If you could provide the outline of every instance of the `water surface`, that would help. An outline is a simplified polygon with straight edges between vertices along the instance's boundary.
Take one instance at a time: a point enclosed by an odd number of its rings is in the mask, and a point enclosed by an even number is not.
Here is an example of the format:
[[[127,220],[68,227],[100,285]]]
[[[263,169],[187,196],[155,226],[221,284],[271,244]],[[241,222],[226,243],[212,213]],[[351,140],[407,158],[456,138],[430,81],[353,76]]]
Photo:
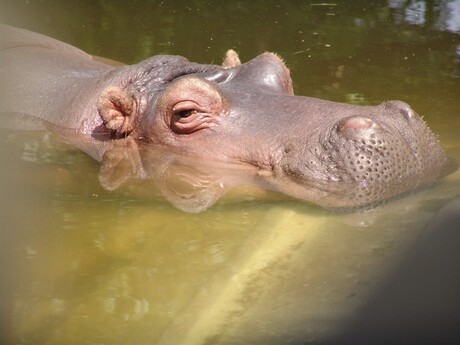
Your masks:
[[[110,193],[102,189],[97,179],[99,164],[50,133],[2,130],[0,189],[2,194],[1,210],[2,296],[3,338],[13,344],[286,344],[327,343],[349,329],[413,249],[420,248],[420,237],[435,236],[427,226],[441,207],[460,195],[460,176],[458,172],[426,189],[366,212],[339,214],[271,194],[262,197],[240,190],[201,214],[189,214],[178,210],[161,198],[135,195],[129,188]],[[154,54],[178,54],[200,63],[220,63],[227,48],[236,49],[244,62],[267,50],[280,54],[291,70],[296,93],[349,103],[372,104],[395,98],[408,102],[435,131],[448,154],[460,161],[460,1],[339,1],[326,5],[312,2],[262,1],[245,2],[183,1],[122,2],[110,1],[61,2],[57,1],[0,2],[0,21],[59,38],[90,53],[133,64]],[[433,315],[427,315],[417,332],[428,333],[437,327]],[[442,308],[459,305],[454,292],[438,305]],[[440,276],[455,287],[459,280]],[[441,291],[433,290],[430,298],[437,301]],[[446,311],[448,321],[460,315]],[[450,255],[441,249],[436,255]]]

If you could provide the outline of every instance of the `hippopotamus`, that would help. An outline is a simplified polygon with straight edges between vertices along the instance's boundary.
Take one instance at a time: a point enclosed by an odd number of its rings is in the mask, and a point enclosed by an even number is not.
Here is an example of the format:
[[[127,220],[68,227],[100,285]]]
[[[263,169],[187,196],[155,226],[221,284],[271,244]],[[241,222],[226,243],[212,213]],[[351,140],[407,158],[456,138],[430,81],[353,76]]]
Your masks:
[[[43,35],[2,25],[0,79],[3,84],[0,100],[1,117],[49,129],[66,138],[97,160],[103,160],[106,152],[122,152],[126,147],[125,157],[132,157],[132,147],[149,147],[163,152],[240,169],[261,186],[329,208],[353,208],[372,205],[429,184],[452,171],[452,163],[440,146],[437,139],[417,113],[406,102],[395,100],[365,106],[328,101],[294,94],[290,72],[280,57],[273,53],[264,53],[242,64],[236,52],[229,49],[221,65],[194,63],[181,56],[157,55],[133,65],[116,65],[88,54],[72,46]],[[128,140],[130,145],[120,145]]]

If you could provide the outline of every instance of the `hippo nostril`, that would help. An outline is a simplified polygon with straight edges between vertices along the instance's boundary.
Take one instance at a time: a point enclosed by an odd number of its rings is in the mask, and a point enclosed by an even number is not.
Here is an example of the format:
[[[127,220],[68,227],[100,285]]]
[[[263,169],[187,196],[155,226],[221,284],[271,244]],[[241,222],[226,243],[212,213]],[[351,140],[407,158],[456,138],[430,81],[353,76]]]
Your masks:
[[[351,129],[360,130],[375,129],[380,128],[379,124],[375,122],[371,119],[367,117],[359,116],[351,116],[353,117],[349,117],[342,120],[338,123],[338,130],[341,131],[349,130]]]
[[[339,121],[336,128],[337,132],[343,136],[354,140],[359,139],[363,139],[370,138],[382,127],[377,123],[368,117],[360,116],[353,116],[346,118]]]
[[[404,116],[407,120],[414,118],[416,115],[415,111],[406,103],[402,101],[396,100],[392,101],[389,101],[385,102],[385,107],[389,109],[393,109],[397,111]]]
[[[410,108],[404,109],[403,114],[407,117],[405,118],[411,119],[415,117],[415,112],[412,108],[408,107]]]
[[[370,128],[373,122],[372,120],[366,117],[358,116],[354,116],[345,119],[339,123],[339,127],[341,130],[353,128],[354,129],[365,129]]]
[[[399,110],[399,111],[405,118],[409,120],[410,119],[414,118],[415,114],[415,112],[410,106],[405,103],[403,103],[404,105]]]

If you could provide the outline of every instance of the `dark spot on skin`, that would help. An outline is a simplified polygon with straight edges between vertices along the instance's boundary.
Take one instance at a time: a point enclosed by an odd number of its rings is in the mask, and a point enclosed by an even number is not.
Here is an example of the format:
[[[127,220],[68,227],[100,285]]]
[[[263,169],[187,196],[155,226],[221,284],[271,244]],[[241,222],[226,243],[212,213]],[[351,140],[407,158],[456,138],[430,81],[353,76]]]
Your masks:
[[[293,150],[292,146],[293,145],[287,145],[286,147],[285,145],[284,151],[287,155],[289,153]]]

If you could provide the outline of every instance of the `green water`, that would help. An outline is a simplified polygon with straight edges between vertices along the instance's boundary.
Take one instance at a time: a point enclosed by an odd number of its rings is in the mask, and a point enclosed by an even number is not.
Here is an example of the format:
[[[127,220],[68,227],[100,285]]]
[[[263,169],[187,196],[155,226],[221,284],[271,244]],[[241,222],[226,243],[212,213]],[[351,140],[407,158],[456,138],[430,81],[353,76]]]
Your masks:
[[[128,190],[105,192],[97,180],[99,164],[51,134],[1,131],[1,194],[1,297],[3,343],[18,344],[285,344],[326,343],[346,329],[411,248],[415,247],[428,222],[441,207],[460,194],[459,171],[432,187],[370,211],[353,214],[335,214],[301,202],[283,199],[275,195],[245,195],[243,191],[222,200],[200,215],[181,212],[160,198],[139,197]],[[450,156],[460,161],[460,5],[459,1],[413,1],[397,8],[398,1],[369,1],[338,1],[322,6],[320,2],[266,1],[173,1],[87,1],[71,2],[49,1],[0,2],[0,21],[53,36],[94,54],[133,64],[154,54],[178,54],[200,63],[220,63],[227,48],[236,49],[244,62],[267,50],[277,52],[291,69],[296,93],[349,103],[374,104],[390,99],[406,100],[429,124]]]

